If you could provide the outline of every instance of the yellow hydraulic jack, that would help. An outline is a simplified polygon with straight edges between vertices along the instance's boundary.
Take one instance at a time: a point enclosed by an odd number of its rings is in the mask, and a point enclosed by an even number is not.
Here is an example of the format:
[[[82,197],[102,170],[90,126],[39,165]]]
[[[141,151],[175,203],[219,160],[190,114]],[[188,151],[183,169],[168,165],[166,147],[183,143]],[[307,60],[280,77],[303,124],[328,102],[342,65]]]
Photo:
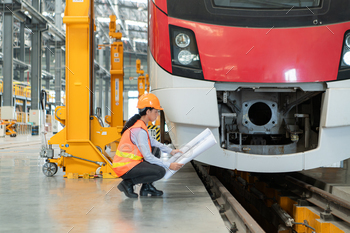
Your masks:
[[[144,74],[144,70],[141,70],[141,63],[140,59],[137,59],[136,62],[136,73],[140,75],[138,78],[138,89],[139,95],[138,97],[142,96],[145,92],[146,88],[147,85],[147,93],[149,93],[150,89],[149,76],[148,74],[142,75]]]
[[[65,173],[64,177],[72,177],[96,175],[103,175],[103,178],[116,178],[117,176],[112,168],[112,160],[105,152],[105,145],[120,139],[120,127],[103,127],[100,123],[100,119],[94,115],[93,107],[94,89],[93,91],[94,45],[94,5],[93,1],[83,1],[67,0],[63,21],[66,25],[66,106],[60,106],[55,108],[55,118],[65,126],[62,130],[52,137],[48,142],[48,146],[43,147],[40,156],[46,158],[47,163],[43,167],[44,174],[48,176],[53,176],[57,171],[57,166],[62,167]],[[123,77],[123,51],[122,42],[119,41],[117,48],[112,47],[112,52],[119,53],[114,61],[121,64],[118,66],[112,66],[111,74],[117,74]],[[53,144],[58,144],[60,148],[59,158],[54,158]],[[113,116],[122,110],[115,108],[117,103],[112,101],[112,123],[113,121]],[[112,83],[112,95],[117,88]],[[114,37],[121,39],[121,33],[115,33],[119,36]],[[110,23],[115,25],[115,19]]]
[[[139,97],[143,95],[147,88],[147,93],[151,92],[150,91],[150,87],[149,76],[148,74],[142,75],[144,74],[144,70],[141,69],[141,63],[140,59],[137,59],[136,62],[136,73],[140,75],[138,78],[138,87]],[[161,136],[160,133],[160,116],[158,116],[155,123],[149,122],[148,126],[147,127],[151,136],[158,141],[160,141]]]
[[[109,36],[116,40],[111,45],[111,68],[110,72],[111,76],[111,113],[105,117],[105,120],[110,126],[118,129],[118,132],[121,132],[123,125],[123,87],[124,83],[123,60],[123,43],[121,40],[122,36],[122,32],[115,32],[117,28],[116,21],[116,16],[111,14],[110,19],[110,23],[109,30],[110,28]],[[117,137],[111,144],[111,151],[116,151],[117,145],[118,147],[119,140],[121,136]]]
[[[6,135],[10,135],[10,137],[16,137],[17,135],[16,130],[15,132],[15,127],[16,121],[6,120],[4,120],[3,123],[4,124],[6,125]]]

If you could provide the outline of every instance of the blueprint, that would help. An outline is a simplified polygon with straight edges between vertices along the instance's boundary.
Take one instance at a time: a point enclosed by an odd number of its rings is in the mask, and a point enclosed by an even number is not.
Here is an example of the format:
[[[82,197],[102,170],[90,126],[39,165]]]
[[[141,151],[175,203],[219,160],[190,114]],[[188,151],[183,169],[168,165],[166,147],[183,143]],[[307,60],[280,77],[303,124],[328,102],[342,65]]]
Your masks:
[[[171,157],[171,158],[167,161],[171,163],[175,162],[178,163],[185,164],[192,160],[205,151],[216,144],[217,143],[214,136],[211,131],[211,130],[207,128],[201,133],[183,147],[179,149],[184,153],[178,153]],[[177,171],[172,170],[168,169],[164,177],[164,179],[168,179],[169,178],[177,172]]]

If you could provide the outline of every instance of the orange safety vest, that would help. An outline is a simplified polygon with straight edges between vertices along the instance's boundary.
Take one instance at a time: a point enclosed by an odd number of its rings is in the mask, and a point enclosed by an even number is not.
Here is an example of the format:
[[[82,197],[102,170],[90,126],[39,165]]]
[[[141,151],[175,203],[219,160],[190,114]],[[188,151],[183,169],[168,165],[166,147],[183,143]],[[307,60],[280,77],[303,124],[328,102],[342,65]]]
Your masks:
[[[141,128],[147,132],[148,138],[148,142],[151,152],[151,144],[148,132],[148,130],[145,124],[142,120],[138,120],[134,125],[124,132],[119,143],[116,153],[113,160],[113,169],[115,172],[119,177],[125,174],[126,173],[138,164],[142,162],[143,160],[143,156],[138,148],[131,140],[131,132],[130,130],[134,128]]]

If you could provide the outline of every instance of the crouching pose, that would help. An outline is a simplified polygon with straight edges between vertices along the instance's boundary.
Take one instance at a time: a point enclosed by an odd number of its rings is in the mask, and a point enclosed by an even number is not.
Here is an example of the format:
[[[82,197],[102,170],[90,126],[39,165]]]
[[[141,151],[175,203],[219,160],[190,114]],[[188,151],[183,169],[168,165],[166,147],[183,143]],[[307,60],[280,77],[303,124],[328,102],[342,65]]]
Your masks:
[[[153,94],[143,94],[139,99],[137,106],[139,113],[130,118],[122,130],[122,136],[117,149],[113,162],[113,168],[117,175],[124,180],[118,185],[118,189],[130,198],[137,198],[138,196],[134,191],[133,186],[136,184],[142,184],[140,192],[140,196],[149,196],[147,195],[158,196],[164,195],[162,191],[156,189],[153,185],[154,182],[164,177],[166,169],[177,170],[181,168],[184,164],[164,162],[151,153],[153,147],[157,147],[163,152],[169,153],[173,155],[179,152],[179,150],[173,150],[155,140],[149,136],[147,125],[149,121],[155,121],[159,113],[158,110],[163,110],[160,105],[158,98]]]

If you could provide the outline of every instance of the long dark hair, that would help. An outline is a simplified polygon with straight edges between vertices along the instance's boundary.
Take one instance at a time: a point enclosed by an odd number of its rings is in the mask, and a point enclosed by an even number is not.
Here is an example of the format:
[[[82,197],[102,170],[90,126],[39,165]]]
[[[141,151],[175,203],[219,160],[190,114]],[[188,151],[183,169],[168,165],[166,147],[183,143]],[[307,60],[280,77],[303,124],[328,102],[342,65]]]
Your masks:
[[[136,114],[127,121],[121,132],[121,134],[122,136],[124,132],[128,129],[132,127],[141,117],[141,116],[146,115],[147,110],[151,110],[155,108],[149,107],[145,107],[147,108],[139,109],[139,113],[137,114]]]

